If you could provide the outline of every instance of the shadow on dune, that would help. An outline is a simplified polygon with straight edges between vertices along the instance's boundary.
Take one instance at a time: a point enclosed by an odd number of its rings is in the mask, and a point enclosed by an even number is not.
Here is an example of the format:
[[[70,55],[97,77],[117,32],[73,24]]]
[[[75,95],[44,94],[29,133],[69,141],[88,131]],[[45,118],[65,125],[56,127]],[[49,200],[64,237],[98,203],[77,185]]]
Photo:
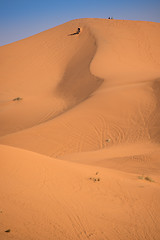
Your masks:
[[[160,78],[158,79],[156,79],[153,83],[152,87],[155,99],[156,105],[154,110],[150,117],[149,126],[149,133],[152,141],[157,142],[155,143],[160,143]]]
[[[61,81],[58,85],[56,89],[55,94],[62,98],[66,101],[68,108],[70,108],[75,105],[87,98],[102,84],[103,80],[103,79],[97,77],[91,74],[90,69],[90,65],[93,59],[97,49],[94,37],[86,30],[85,35],[86,33],[86,39],[84,44],[78,49],[77,49],[76,53],[67,66]]]

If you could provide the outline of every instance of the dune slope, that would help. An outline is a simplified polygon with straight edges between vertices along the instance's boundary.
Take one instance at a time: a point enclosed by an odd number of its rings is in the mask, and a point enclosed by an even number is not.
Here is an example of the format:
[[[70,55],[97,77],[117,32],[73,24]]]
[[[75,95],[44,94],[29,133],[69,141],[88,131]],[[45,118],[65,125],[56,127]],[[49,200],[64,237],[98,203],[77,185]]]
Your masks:
[[[0,95],[1,96],[0,101],[1,110],[0,115],[0,123],[1,127],[0,132],[0,136],[10,133],[22,130],[34,126],[51,119],[87,98],[103,81],[99,78],[93,76],[90,72],[90,64],[96,52],[96,45],[95,40],[88,28],[83,27],[83,34],[77,35],[68,35],[76,30],[77,30],[77,24],[68,24],[68,23],[46,31],[31,37],[5,46],[0,48],[0,59],[1,63],[0,74],[0,82],[1,86]],[[22,99],[18,101],[13,101],[18,97]]]
[[[160,24],[147,22],[126,21],[95,19],[83,19],[72,21],[66,24],[39,34],[23,41],[34,44],[42,39],[49,38],[51,44],[56,45],[56,50],[62,54],[60,37],[65,36],[62,40],[65,46],[65,55],[60,62],[56,61],[57,54],[53,57],[55,62],[55,67],[62,77],[54,81],[55,87],[51,96],[54,103],[54,107],[49,104],[47,98],[46,100],[35,97],[38,105],[36,108],[39,114],[44,114],[39,122],[46,121],[47,122],[25,130],[26,121],[35,120],[33,115],[37,113],[32,112],[28,117],[21,113],[16,114],[15,120],[20,119],[16,124],[17,128],[21,126],[24,130],[11,134],[5,136],[0,139],[1,143],[23,148],[51,156],[58,157],[71,153],[97,150],[123,144],[135,144],[135,152],[136,150],[136,144],[151,143],[159,144],[159,133],[160,129],[159,118],[159,90],[160,62],[160,36],[159,34]],[[4,107],[2,113],[3,114],[1,127],[3,131],[5,125],[13,127],[15,121],[6,114],[5,110],[11,114],[15,113],[15,107],[19,106],[24,107],[24,111],[28,114],[24,105],[26,100],[22,103],[18,103],[10,110]],[[52,118],[57,110],[58,113],[65,110],[66,106],[74,105],[87,96],[91,96],[86,101],[60,116],[50,121],[46,120]],[[68,33],[72,33],[79,25],[83,31],[79,35],[67,36]],[[16,49],[24,42],[22,41],[7,46]],[[96,89],[102,81],[101,79],[105,80],[99,89],[91,95],[90,93]],[[48,113],[44,113],[46,107],[43,102],[50,105]],[[48,83],[47,74],[45,83],[41,80],[46,87],[52,87]],[[51,43],[52,37],[52,33],[56,32],[55,42]],[[29,111],[33,110],[32,105],[28,103]],[[39,74],[35,80],[38,86]],[[99,78],[94,77],[89,73],[90,71]],[[46,55],[46,50],[40,45],[44,52]],[[60,70],[61,62],[64,62]],[[43,65],[48,65],[48,61]],[[58,99],[63,99],[63,103]],[[42,91],[43,87],[38,88]],[[30,60],[33,54],[30,54]],[[25,84],[23,87],[25,92]]]
[[[158,240],[160,235],[159,223],[160,216],[156,214],[160,211],[159,203],[160,199],[160,191],[159,182],[151,182],[139,179],[137,175],[130,174],[126,174],[111,170],[65,162],[30,152],[6,146],[0,146],[0,150],[3,158],[1,159],[0,182],[1,193],[0,196],[1,208],[0,217],[1,221],[0,232],[0,238],[17,240],[22,239],[35,239],[39,240],[46,239],[58,240],[67,239],[89,239],[100,240],[113,239],[115,240],[122,239],[126,240],[131,239],[153,239]],[[93,178],[99,178],[100,181],[94,182]],[[4,232],[10,228],[10,233]]]
[[[160,111],[160,23],[98,19],[80,19],[74,20],[23,40],[4,46],[0,48],[0,136],[1,188],[0,201],[1,205],[0,214],[1,221],[0,232],[0,239],[72,239],[114,240],[118,239],[159,240],[160,236],[159,226],[160,218],[159,202],[160,198]],[[76,32],[78,27],[82,28],[80,34],[70,35]],[[8,234],[4,231],[8,229],[12,229]],[[17,96],[21,99],[13,101]]]

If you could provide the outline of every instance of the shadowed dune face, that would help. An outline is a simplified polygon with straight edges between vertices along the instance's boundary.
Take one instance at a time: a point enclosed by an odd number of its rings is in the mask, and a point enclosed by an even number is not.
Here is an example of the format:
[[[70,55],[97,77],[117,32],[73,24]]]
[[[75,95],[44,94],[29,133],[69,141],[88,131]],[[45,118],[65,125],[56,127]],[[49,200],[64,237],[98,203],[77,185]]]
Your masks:
[[[57,96],[62,98],[71,106],[75,105],[88,97],[94,91],[100,86],[103,80],[97,77],[96,77],[90,73],[90,65],[95,54],[97,49],[95,39],[87,29],[83,29],[83,34],[86,34],[85,41],[81,47],[82,48],[75,49],[75,54],[70,61],[67,66],[64,72],[64,74],[61,80],[58,84],[56,88],[55,93]]]
[[[155,107],[153,112],[150,117],[149,128],[149,133],[151,137],[151,139],[155,142],[160,143],[160,79],[158,79],[154,81],[152,86],[153,90],[153,92],[155,99]]]

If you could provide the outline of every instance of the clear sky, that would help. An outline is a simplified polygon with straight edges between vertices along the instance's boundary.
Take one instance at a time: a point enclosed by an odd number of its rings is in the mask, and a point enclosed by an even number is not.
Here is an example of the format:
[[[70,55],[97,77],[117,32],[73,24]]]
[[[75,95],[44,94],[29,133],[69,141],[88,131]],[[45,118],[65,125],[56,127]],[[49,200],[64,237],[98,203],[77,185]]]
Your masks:
[[[136,20],[149,21],[160,22],[160,0],[103,0],[36,0],[0,0],[0,46],[13,42],[40,32],[73,19],[82,18],[107,18],[112,15],[115,19]]]

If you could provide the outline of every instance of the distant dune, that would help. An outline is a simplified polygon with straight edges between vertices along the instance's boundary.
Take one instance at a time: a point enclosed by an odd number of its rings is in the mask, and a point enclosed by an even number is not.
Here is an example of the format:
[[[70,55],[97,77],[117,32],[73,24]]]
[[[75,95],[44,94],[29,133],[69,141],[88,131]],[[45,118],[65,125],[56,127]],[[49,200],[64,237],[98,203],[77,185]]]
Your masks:
[[[69,239],[120,240],[160,240],[160,209],[159,205],[160,197],[160,64],[160,23],[117,20],[95,19],[78,19],[66,23],[17,42],[0,47],[0,155],[1,167],[0,217],[1,221],[0,232],[0,238],[18,240],[22,239],[47,240]],[[80,27],[80,33],[74,34]]]

